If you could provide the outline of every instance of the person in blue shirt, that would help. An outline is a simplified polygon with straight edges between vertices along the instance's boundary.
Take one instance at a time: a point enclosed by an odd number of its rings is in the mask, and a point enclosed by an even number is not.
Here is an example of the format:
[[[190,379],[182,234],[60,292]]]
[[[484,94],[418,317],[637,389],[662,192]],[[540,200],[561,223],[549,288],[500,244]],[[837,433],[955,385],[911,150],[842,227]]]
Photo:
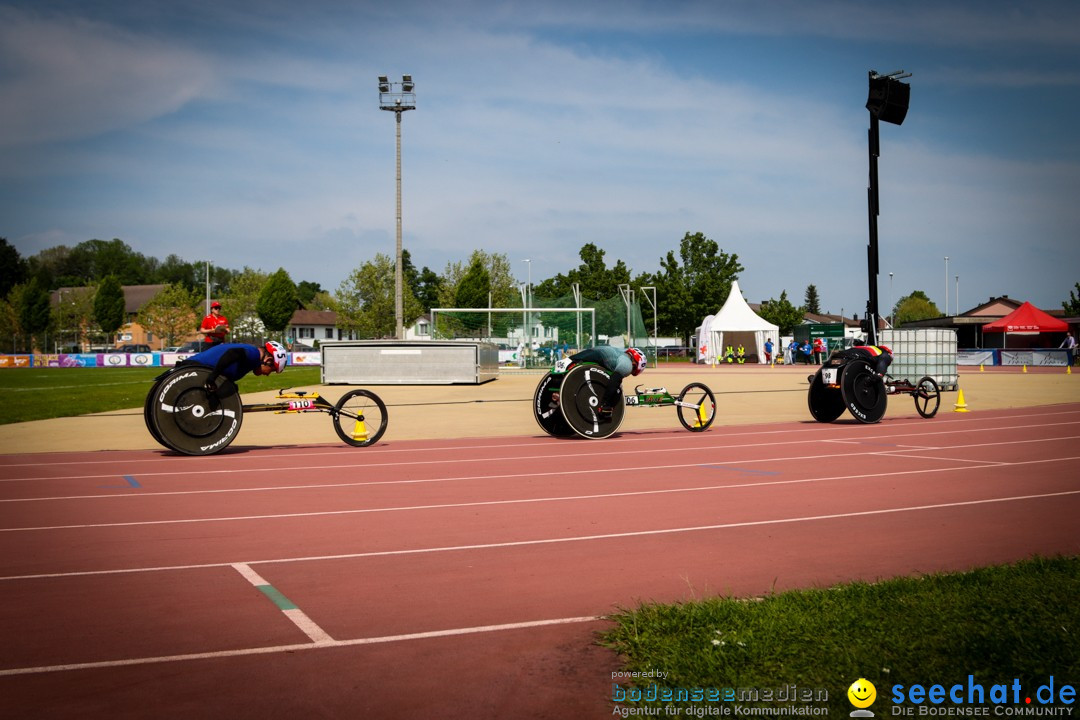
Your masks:
[[[592,362],[604,367],[612,373],[612,382],[608,383],[598,409],[600,415],[610,417],[614,404],[621,401],[622,380],[629,375],[637,376],[648,366],[644,353],[635,348],[628,348],[624,351],[609,345],[600,345],[582,351],[557,364],[556,369],[564,370],[573,363]]]
[[[770,337],[765,343],[764,348],[766,364],[772,364],[772,355],[774,347]]]
[[[261,347],[246,344],[232,343],[220,343],[187,358],[180,363],[184,365],[194,364],[210,368],[212,371],[205,384],[208,390],[216,390],[216,379],[223,376],[234,383],[249,373],[256,375],[268,375],[274,372],[280,373],[284,370],[287,360],[287,351],[281,344],[274,341],[268,341]]]

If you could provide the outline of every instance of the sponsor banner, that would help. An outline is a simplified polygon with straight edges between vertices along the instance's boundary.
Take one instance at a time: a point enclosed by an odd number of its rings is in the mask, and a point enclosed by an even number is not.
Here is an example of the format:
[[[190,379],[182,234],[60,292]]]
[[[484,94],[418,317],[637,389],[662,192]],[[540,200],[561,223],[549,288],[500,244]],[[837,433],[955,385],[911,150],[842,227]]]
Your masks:
[[[288,364],[302,366],[316,366],[321,365],[321,351],[310,351],[308,352],[294,352],[290,353]]]
[[[124,367],[128,366],[128,355],[124,353],[107,353],[99,356],[103,367]]]
[[[1034,349],[1030,350],[1000,350],[1001,365],[1014,366],[1026,365],[1031,366],[1058,366],[1063,367],[1069,364],[1068,359],[1068,351],[1063,349]]]
[[[32,359],[30,355],[4,355],[0,357],[0,368],[9,368],[32,367]]]
[[[957,353],[957,364],[966,366],[987,365],[992,365],[996,364],[993,350],[959,350]]]

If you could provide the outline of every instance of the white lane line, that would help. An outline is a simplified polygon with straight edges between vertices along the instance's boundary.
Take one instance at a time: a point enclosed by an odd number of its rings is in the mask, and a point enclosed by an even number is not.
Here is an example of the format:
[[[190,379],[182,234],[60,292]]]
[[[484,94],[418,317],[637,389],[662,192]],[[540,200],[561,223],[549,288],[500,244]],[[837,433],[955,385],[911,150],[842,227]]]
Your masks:
[[[231,565],[234,569],[279,608],[278,609],[316,644],[324,646],[333,644],[335,640],[290,600],[263,578],[248,565],[243,563],[238,563]]]
[[[1037,429],[1046,427],[1057,428],[1080,424],[1079,420],[1075,421],[1017,425],[989,428],[967,426],[951,430],[927,429],[921,432],[876,434],[844,438],[820,438],[790,439],[790,435],[810,430],[765,431],[730,434],[717,432],[717,439],[738,436],[782,435],[786,439],[776,442],[746,443],[726,445],[716,444],[655,448],[607,449],[604,456],[715,450],[724,451],[749,448],[772,447],[844,440],[863,443],[897,438],[996,431]],[[492,457],[448,459],[444,456],[430,460],[391,460],[371,463],[357,462],[345,464],[305,465],[303,471],[310,472],[322,470],[393,468],[412,466],[442,465],[492,462]],[[200,475],[282,472],[281,465],[240,468],[220,468],[225,456],[213,456],[216,468],[205,468],[152,472],[128,472],[141,478],[199,474]],[[11,477],[0,478],[0,482],[40,482],[56,480],[89,479],[114,479],[119,474],[114,471],[103,474]],[[494,459],[551,460],[593,457],[592,452],[579,452],[522,456],[516,455]],[[645,441],[666,441],[676,437],[681,441],[691,442],[682,433],[677,436],[667,434],[662,438],[634,438],[634,445],[638,446]],[[418,448],[397,450],[391,452],[412,454],[429,450],[443,452],[451,448]],[[555,446],[550,440],[545,443],[525,443],[518,446],[498,445],[494,448]],[[373,452],[358,451],[356,457],[369,458],[388,454],[392,451]],[[283,459],[300,455],[259,455],[260,461],[279,457]],[[466,439],[458,449],[473,451],[484,446],[469,445]],[[693,441],[700,441],[706,434],[695,434]],[[27,466],[48,468],[47,462]],[[114,467],[118,461],[114,458],[107,463]],[[21,467],[22,465],[0,466],[0,472],[7,467]],[[71,463],[82,467],[93,463]],[[335,458],[343,455],[335,452]],[[186,458],[197,461],[202,458]]]
[[[1078,490],[983,499],[830,514],[661,529],[566,537],[477,544],[352,553],[329,555],[263,559],[242,561],[248,565],[276,564],[416,555],[447,552],[475,551],[629,538],[657,536],[752,527],[801,523],[975,506],[1074,496],[1080,494]],[[36,574],[16,576],[0,576],[0,581],[9,581],[92,576],[232,567],[234,562],[214,563]]]
[[[742,483],[734,483],[689,487],[545,497],[386,507],[238,516],[229,516],[87,524],[0,528],[0,533],[142,526],[264,520],[278,519],[452,509],[491,506],[517,505],[602,499],[715,491],[862,479],[874,479],[969,470],[983,470],[988,467],[1011,466],[1078,461],[1080,456],[1059,458],[1046,458],[1014,462],[974,460],[959,460],[971,464],[966,466],[845,475]],[[708,466],[713,469],[722,469],[744,463],[719,463]],[[875,452],[870,455],[907,458],[912,456],[896,455],[886,452]],[[920,459],[953,461],[945,458],[914,456]],[[606,472],[622,472],[619,469]]]
[[[225,488],[152,492],[140,492],[137,496],[129,492],[90,495],[56,496],[0,499],[0,503],[48,502],[70,500],[124,499],[192,495],[257,492],[269,492],[356,487],[423,484],[494,479],[515,479],[577,475],[586,471],[590,473],[685,469],[702,466],[741,465],[758,463],[803,462],[854,457],[851,452],[838,453],[709,462],[703,461],[688,463],[656,465],[649,466],[637,464],[622,467],[578,468],[566,471],[548,471],[504,474],[439,477],[404,480],[388,480],[272,486]],[[1073,436],[991,442],[935,447],[918,447],[920,451],[946,451],[975,448],[1062,441],[1080,439],[1080,435]],[[867,446],[866,452],[860,455],[904,457],[896,453],[913,452],[900,447],[894,447],[888,450],[873,449],[881,446]],[[781,446],[788,443],[772,443],[768,444],[739,446],[738,449]],[[961,462],[979,462],[978,460],[956,459],[943,457],[934,459]],[[701,448],[701,450],[720,451],[732,448]],[[476,462],[494,462],[490,457]],[[354,469],[364,469],[354,466],[347,466]],[[631,451],[622,454],[636,454]]]
[[[0,669],[0,676],[24,675],[94,669],[124,667],[129,666],[282,653],[290,653],[295,651],[359,646],[442,638],[487,633],[601,621],[606,619],[600,616],[562,618],[421,632],[387,636],[346,640],[333,640],[323,644],[306,643],[164,656],[133,658],[116,660],[6,669]]]

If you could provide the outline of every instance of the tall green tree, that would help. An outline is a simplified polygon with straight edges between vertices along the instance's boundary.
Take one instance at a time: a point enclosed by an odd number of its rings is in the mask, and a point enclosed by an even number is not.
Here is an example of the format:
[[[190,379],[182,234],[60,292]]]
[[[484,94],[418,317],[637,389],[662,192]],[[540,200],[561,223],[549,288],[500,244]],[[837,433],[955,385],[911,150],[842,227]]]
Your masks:
[[[796,326],[802,324],[805,313],[803,308],[793,306],[787,297],[785,289],[778,300],[770,299],[762,303],[758,313],[760,317],[778,326],[781,335],[790,335]]]
[[[894,327],[902,327],[905,323],[932,318],[939,317],[943,314],[929,298],[924,291],[919,290],[899,299],[894,307]]]
[[[815,284],[811,284],[806,287],[803,309],[806,313],[821,314],[819,294]]]
[[[245,267],[241,272],[232,276],[228,291],[222,295],[223,313],[230,321],[231,335],[232,340],[254,342],[263,338],[266,329],[258,316],[256,308],[264,287],[268,280],[268,275],[260,270]],[[204,308],[200,308],[200,319],[208,311]]]
[[[139,324],[157,336],[165,339],[167,345],[174,345],[190,333],[192,326],[198,324],[200,316],[197,309],[201,299],[198,293],[185,286],[181,281],[166,287],[140,308],[137,317]]]
[[[1062,306],[1066,313],[1070,317],[1076,317],[1080,316],[1080,282],[1075,284],[1075,292],[1070,289],[1070,297],[1068,302],[1063,302]]]
[[[95,294],[93,304],[94,319],[102,331],[111,337],[125,324],[125,298],[121,284],[115,275],[107,275],[102,280]]]
[[[44,351],[48,349],[42,343],[42,336],[50,326],[51,312],[49,293],[39,285],[36,278],[31,278],[26,284],[19,286],[13,294],[15,298],[15,307],[19,324],[22,330],[31,340],[32,347],[41,347]]]
[[[14,246],[10,245],[5,238],[0,238],[0,299],[6,298],[13,287],[25,281],[28,273],[28,265]]]
[[[484,308],[488,306],[491,289],[491,282],[490,275],[484,266],[480,258],[474,258],[468,270],[458,284],[455,296],[455,306],[465,308]]]
[[[269,332],[281,335],[288,325],[293,315],[299,306],[297,288],[284,268],[280,268],[270,275],[260,294],[256,307],[256,313]]]
[[[690,336],[703,318],[718,311],[730,292],[732,283],[745,268],[738,262],[738,255],[723,252],[717,243],[699,232],[694,234],[686,233],[680,244],[678,260],[672,250],[661,260],[661,271],[655,276],[657,289],[661,333],[678,336],[688,345]]]
[[[316,296],[323,291],[319,283],[307,281],[301,281],[297,286],[298,301],[307,309],[315,309],[311,307]]]
[[[393,338],[396,332],[395,304],[394,300],[395,284],[394,261],[389,255],[378,253],[373,260],[366,262],[351,273],[339,287],[336,296],[339,326],[343,329],[355,331],[362,337],[373,338]],[[411,292],[403,292],[403,323],[410,326],[422,312],[419,302]]]

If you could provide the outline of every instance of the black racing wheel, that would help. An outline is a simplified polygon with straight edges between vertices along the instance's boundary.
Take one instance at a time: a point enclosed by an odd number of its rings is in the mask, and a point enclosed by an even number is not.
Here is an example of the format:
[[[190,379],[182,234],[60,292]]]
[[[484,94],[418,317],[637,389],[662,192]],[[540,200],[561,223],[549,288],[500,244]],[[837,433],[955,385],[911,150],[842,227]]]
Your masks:
[[[919,380],[913,393],[916,410],[923,418],[930,418],[934,417],[938,410],[940,403],[940,389],[936,382],[930,376],[925,376]]]
[[[695,382],[687,385],[681,392],[677,401],[677,413],[680,423],[688,430],[695,432],[705,431],[712,423],[715,418],[716,412],[715,398],[711,390],[702,383]]]
[[[573,366],[566,374],[561,385],[559,402],[563,417],[571,429],[580,436],[590,439],[599,439],[608,437],[618,430],[623,418],[624,410],[623,400],[620,396],[611,409],[610,416],[600,412],[602,398],[609,383],[615,381],[612,372],[598,365],[585,363]]]
[[[345,394],[336,404],[333,411],[334,427],[339,437],[347,444],[358,447],[373,445],[380,439],[387,429],[388,417],[385,403],[374,393],[365,389],[357,389]]]
[[[841,391],[844,405],[857,420],[864,423],[878,423],[885,413],[887,403],[887,394],[883,379],[873,371],[867,361],[860,359],[853,359],[843,366],[840,379]]]
[[[164,445],[180,453],[191,455],[207,455],[220,452],[234,440],[242,422],[243,408],[235,384],[224,378],[218,378],[216,392],[209,392],[205,385],[212,371],[204,366],[181,366],[159,380],[147,400],[144,412],[152,435]]]
[[[576,433],[564,418],[559,404],[560,390],[565,373],[555,374],[549,372],[539,383],[534,394],[532,406],[535,420],[547,434],[560,438],[573,437]]]
[[[807,397],[808,405],[811,415],[819,422],[826,423],[835,421],[844,411],[845,407],[843,398],[840,389],[830,387],[824,382],[821,369],[815,375],[811,376],[811,383]]]

